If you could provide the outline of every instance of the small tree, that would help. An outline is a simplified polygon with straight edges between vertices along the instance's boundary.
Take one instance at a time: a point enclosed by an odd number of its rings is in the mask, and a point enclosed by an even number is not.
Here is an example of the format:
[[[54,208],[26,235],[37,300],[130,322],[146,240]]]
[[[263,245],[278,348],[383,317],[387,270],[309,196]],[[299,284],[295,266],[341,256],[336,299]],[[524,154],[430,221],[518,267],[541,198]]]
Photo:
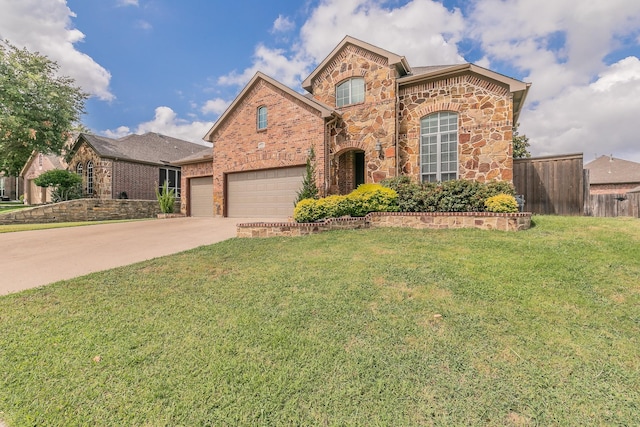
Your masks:
[[[309,155],[306,162],[306,172],[303,181],[301,190],[297,193],[297,197],[294,205],[297,205],[297,203],[304,199],[318,199],[319,192],[316,184],[315,157],[315,153],[313,147],[309,150]]]
[[[166,214],[174,212],[175,196],[175,191],[173,188],[169,189],[167,180],[165,181],[161,189],[156,188],[156,195],[159,205],[161,212]]]
[[[530,147],[529,138],[525,135],[519,135],[518,131],[519,123],[513,128],[513,158],[526,158],[531,157],[531,153],[528,150],[529,145]]]
[[[57,202],[80,198],[82,195],[81,187],[82,181],[82,177],[75,173],[65,170],[54,169],[45,172],[35,179],[34,182],[37,186],[44,187],[52,187],[52,201]]]

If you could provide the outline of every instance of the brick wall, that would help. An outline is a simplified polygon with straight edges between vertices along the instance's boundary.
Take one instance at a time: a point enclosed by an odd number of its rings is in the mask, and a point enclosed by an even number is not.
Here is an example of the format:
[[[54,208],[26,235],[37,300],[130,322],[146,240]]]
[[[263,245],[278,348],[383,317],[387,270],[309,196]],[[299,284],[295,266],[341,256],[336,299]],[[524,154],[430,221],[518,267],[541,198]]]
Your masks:
[[[516,213],[512,214],[500,213],[459,212],[449,213],[407,213],[373,212],[364,217],[352,218],[332,218],[316,223],[266,223],[243,223],[237,225],[237,237],[243,238],[262,237],[295,236],[301,236],[339,229],[355,229],[379,227],[400,227],[420,229],[442,229],[475,228],[487,230],[512,231],[521,231],[531,228],[531,213]]]
[[[314,147],[318,162],[317,169],[318,173],[317,180],[318,186],[322,192],[324,179],[324,121],[319,112],[259,78],[214,135],[215,152],[213,162],[214,213],[217,217],[223,215],[225,202],[224,198],[225,174],[243,171],[305,165],[309,148]],[[268,127],[263,130],[257,131],[257,108],[265,105],[268,110]]]
[[[129,219],[155,218],[160,212],[158,201],[136,200],[111,200],[89,199],[79,199],[59,203],[51,204],[0,214],[0,224],[4,225],[13,224],[54,223],[60,222],[93,221]]]
[[[483,182],[496,179],[509,181],[513,179],[512,143],[513,113],[513,105],[510,92],[508,88],[473,75],[467,74],[425,83],[421,83],[401,88],[399,92],[399,161],[402,174],[418,179],[420,160],[420,121],[424,116],[441,111],[451,111],[459,114],[458,142],[458,174],[460,178]]]
[[[148,165],[136,163],[120,161],[113,161],[113,197],[116,198],[123,192],[127,193],[128,198],[142,200],[156,200],[156,196],[155,191],[158,186],[159,176],[159,167],[154,165]]]

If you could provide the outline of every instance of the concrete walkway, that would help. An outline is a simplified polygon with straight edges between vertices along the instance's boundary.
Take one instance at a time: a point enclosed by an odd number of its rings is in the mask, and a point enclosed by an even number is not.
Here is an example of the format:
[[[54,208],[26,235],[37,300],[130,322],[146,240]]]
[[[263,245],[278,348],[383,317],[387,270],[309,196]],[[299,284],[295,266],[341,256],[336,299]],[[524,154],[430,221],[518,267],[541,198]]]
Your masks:
[[[236,236],[236,224],[246,222],[258,222],[263,220],[257,219],[221,218],[177,218],[120,223],[92,225],[87,226],[29,231],[0,234],[0,295],[49,284],[58,281],[179,252],[196,247],[215,243]]]

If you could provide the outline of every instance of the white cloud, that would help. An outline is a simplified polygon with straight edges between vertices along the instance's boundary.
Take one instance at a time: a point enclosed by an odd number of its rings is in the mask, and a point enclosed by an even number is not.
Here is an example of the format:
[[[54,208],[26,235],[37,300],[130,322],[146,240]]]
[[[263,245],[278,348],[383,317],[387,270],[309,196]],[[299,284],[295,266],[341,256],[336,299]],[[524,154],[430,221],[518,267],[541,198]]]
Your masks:
[[[165,106],[155,108],[155,115],[153,120],[139,124],[134,133],[139,134],[143,134],[149,132],[154,132],[205,145],[205,143],[202,139],[213,124],[212,122],[190,121],[178,118],[177,114],[170,108]],[[104,131],[105,135],[117,135],[124,136],[120,133],[126,130],[128,135],[128,128],[124,127],[120,127],[114,131]]]
[[[295,27],[295,23],[288,18],[280,14],[277,19],[274,21],[273,26],[271,31],[274,33],[283,32],[287,32],[293,30]]]
[[[219,115],[223,113],[227,108],[230,104],[230,102],[226,100],[219,98],[209,100],[202,106],[201,111],[204,114],[212,114]]]
[[[309,62],[295,56],[288,57],[285,51],[281,49],[271,49],[261,44],[257,46],[254,55],[254,62],[252,66],[239,73],[235,71],[218,79],[218,84],[223,85],[234,85],[243,86],[259,71],[281,82],[290,87],[298,87],[303,78],[305,78],[308,73]]]
[[[636,57],[628,57],[608,67],[593,83],[582,86],[577,85],[567,89],[557,96],[542,103],[535,109],[524,113],[521,132],[529,136],[532,150],[537,155],[583,152],[585,162],[592,160],[596,154],[611,154],[618,157],[640,162],[640,152],[636,127],[637,113],[640,109],[640,60]]]
[[[121,7],[132,6],[139,6],[139,1],[137,0],[117,0],[117,5]]]
[[[63,0],[23,0],[19,1],[5,0],[0,0],[0,39],[7,39],[13,44],[19,47],[25,47],[31,51],[37,51],[57,62],[60,67],[59,73],[72,77],[83,90],[103,100],[112,100],[115,96],[108,90],[111,77],[109,72],[97,63],[89,56],[77,50],[73,44],[84,40],[84,34],[71,26],[71,18],[75,16]]]
[[[111,138],[117,139],[128,135],[132,133],[129,127],[125,126],[121,126],[114,130],[107,130],[103,132],[104,136]]]
[[[135,26],[136,28],[141,29],[147,31],[151,30],[153,27],[148,21],[142,20],[138,20],[137,22],[136,20]]]
[[[464,62],[456,46],[464,30],[465,23],[460,10],[449,11],[439,2],[428,0],[414,0],[401,7],[395,8],[384,8],[383,2],[370,0],[326,0],[316,8],[301,29],[301,41],[300,50],[317,62],[325,58],[344,36],[349,35],[403,56],[414,66],[421,65],[449,64]]]

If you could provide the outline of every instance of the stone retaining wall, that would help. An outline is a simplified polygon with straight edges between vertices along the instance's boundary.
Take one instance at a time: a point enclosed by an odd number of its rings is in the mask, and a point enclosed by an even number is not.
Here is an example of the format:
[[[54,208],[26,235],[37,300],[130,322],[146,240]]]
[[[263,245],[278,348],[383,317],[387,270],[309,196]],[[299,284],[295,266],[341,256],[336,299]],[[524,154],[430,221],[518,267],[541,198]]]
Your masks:
[[[331,218],[321,222],[313,223],[278,222],[274,223],[261,222],[257,223],[243,223],[237,225],[237,237],[244,238],[258,237],[299,236],[313,234],[338,229],[354,229],[378,227],[403,227],[421,229],[438,229],[475,228],[489,230],[512,231],[519,231],[529,229],[531,225],[531,213],[515,213],[511,214],[501,213],[471,212],[449,213],[403,213],[375,212],[359,218]]]
[[[22,209],[16,211],[0,214],[0,225],[19,224],[89,221],[154,218],[160,211],[158,201],[125,199],[111,200],[89,199],[78,199],[69,201]]]

